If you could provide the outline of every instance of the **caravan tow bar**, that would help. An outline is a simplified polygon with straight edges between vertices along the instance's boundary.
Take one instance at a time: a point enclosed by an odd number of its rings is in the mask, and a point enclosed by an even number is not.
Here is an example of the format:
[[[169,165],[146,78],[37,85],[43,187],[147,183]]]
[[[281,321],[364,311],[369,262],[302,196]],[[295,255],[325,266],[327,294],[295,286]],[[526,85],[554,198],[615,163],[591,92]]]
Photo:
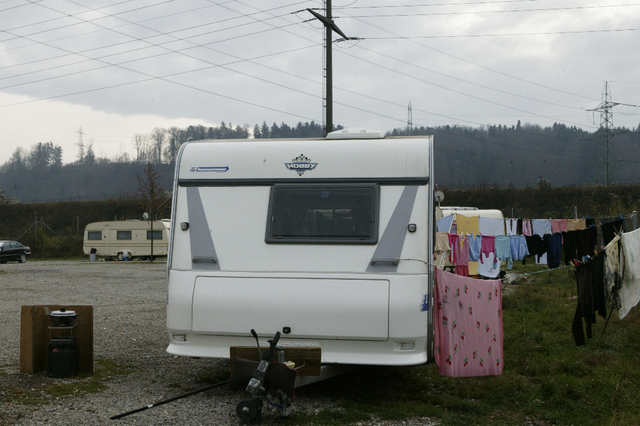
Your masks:
[[[199,389],[174,397],[164,400],[153,403],[146,406],[110,417],[111,420],[115,420],[136,413],[180,399],[218,387],[229,383],[229,379],[209,386]]]

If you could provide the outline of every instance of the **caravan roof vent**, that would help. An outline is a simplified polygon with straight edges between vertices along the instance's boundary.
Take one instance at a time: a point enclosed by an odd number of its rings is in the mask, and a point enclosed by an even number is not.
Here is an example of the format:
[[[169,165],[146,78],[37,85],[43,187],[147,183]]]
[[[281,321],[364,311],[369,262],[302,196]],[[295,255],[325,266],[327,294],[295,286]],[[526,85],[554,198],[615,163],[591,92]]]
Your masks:
[[[381,139],[385,137],[385,133],[379,130],[367,129],[352,128],[350,129],[344,129],[332,132],[326,135],[326,139]]]

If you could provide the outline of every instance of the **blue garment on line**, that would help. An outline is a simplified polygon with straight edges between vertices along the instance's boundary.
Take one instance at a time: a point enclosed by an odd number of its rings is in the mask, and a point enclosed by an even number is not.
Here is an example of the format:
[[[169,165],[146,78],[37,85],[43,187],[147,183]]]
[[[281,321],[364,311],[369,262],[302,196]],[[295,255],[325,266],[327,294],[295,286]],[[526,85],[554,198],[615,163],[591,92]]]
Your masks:
[[[508,260],[508,264],[507,269],[513,269],[513,264],[511,256],[510,240],[510,236],[502,235],[498,235],[495,239],[495,248],[496,258],[501,261]]]
[[[482,237],[480,234],[473,236],[473,234],[468,235],[469,245],[469,261],[479,261],[480,257]]]
[[[512,260],[522,260],[525,256],[530,254],[528,250],[526,239],[525,235],[510,235],[510,242],[511,256]]]
[[[454,215],[450,215],[441,218],[437,220],[437,232],[442,232],[449,233],[451,229],[451,227],[454,217]]]

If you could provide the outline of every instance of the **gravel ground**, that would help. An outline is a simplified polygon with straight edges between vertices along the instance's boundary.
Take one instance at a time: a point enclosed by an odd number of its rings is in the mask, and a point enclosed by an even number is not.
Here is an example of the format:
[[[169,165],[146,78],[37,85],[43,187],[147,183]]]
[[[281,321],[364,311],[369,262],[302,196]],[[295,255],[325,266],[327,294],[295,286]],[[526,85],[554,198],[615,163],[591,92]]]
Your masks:
[[[227,361],[173,357],[166,354],[167,338],[165,329],[166,279],[166,266],[160,262],[153,263],[143,262],[29,261],[25,264],[11,263],[0,265],[0,390],[0,425],[105,425],[236,425],[240,423],[235,415],[235,406],[242,396],[223,386],[116,420],[108,420],[111,416],[204,387],[210,381],[202,381],[203,377],[228,377]],[[89,378],[57,379],[47,377],[45,373],[19,374],[19,355],[20,310],[22,305],[92,305],[94,309],[94,359],[97,369],[109,369],[109,377],[101,379],[106,389],[90,393],[81,391],[74,395],[55,397],[41,390],[56,385],[75,385],[93,380]],[[315,412],[333,405],[331,401],[315,395],[312,399],[298,396],[294,401],[294,415],[286,424],[295,424],[295,412]],[[421,418],[398,422],[373,421],[366,424],[385,425],[433,425],[432,419]],[[127,367],[129,372],[119,374],[113,366]]]

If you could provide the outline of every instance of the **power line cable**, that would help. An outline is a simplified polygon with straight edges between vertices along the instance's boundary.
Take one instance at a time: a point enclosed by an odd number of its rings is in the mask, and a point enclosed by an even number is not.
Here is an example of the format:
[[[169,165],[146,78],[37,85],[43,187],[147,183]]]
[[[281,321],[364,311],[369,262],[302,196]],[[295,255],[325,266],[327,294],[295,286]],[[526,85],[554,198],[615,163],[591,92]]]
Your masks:
[[[215,7],[215,4],[196,8],[183,10],[178,12],[152,17],[137,22],[144,23],[166,18],[185,14]],[[94,30],[81,33],[77,33],[72,35],[47,40],[47,42],[53,42],[76,38],[98,33],[106,30]],[[37,42],[32,44],[28,44],[11,48],[0,49],[0,51],[6,51],[22,49],[37,45]],[[129,26],[131,24],[124,24],[112,27],[113,29]],[[229,3],[237,0],[228,0]],[[55,18],[58,19],[64,19],[67,17]]]
[[[412,36],[375,37],[362,37],[361,40],[380,40],[403,39],[409,40],[416,39],[431,39],[454,38],[471,38],[494,37],[528,36],[553,35],[577,34],[598,33],[606,33],[623,32],[640,31],[640,28],[625,28],[621,29],[610,29],[588,30],[560,31],[541,32],[519,33],[501,33],[471,34],[449,35],[434,35]]]
[[[449,12],[432,12],[422,13],[400,14],[387,14],[365,15],[349,15],[348,18],[379,18],[402,17],[435,16],[458,15],[464,15],[471,14],[475,15],[480,14],[505,13],[539,12],[556,12],[566,10],[578,10],[595,9],[619,7],[639,6],[638,2],[633,4],[602,5],[586,6],[580,6],[560,7],[533,9],[520,9],[498,10],[479,10],[471,11]],[[342,18],[339,16],[334,17],[337,19]]]
[[[130,2],[134,0],[125,0],[120,2],[107,5],[92,9],[85,10],[81,12],[73,14],[65,14],[65,16],[58,17],[40,21],[22,25],[15,27],[9,28],[5,28],[9,31],[14,31],[16,30],[44,24],[66,19],[69,17],[75,17],[75,16],[92,12],[99,11],[102,9],[109,8]],[[151,7],[158,5],[159,4],[155,4],[144,7],[146,8]]]
[[[209,61],[194,57],[189,55],[184,56],[201,61],[219,68],[223,68],[236,73],[264,82],[275,85],[279,87],[297,92],[309,96],[316,96],[312,94],[277,83],[246,73],[231,69],[227,67],[228,64],[215,64]],[[79,74],[95,70],[107,68],[114,66],[119,66],[125,63],[129,63],[141,60],[141,58],[137,58],[132,60],[123,62],[116,64],[108,64],[104,66],[87,70],[80,71],[73,73],[66,74],[62,76],[58,76],[37,80],[39,82],[53,79],[76,74]],[[34,82],[28,82],[10,86],[6,86],[0,89],[5,89],[26,84],[30,84]],[[207,67],[189,71],[189,72],[193,72],[211,68],[212,67]],[[185,53],[166,49],[171,53],[178,53],[183,54]],[[244,62],[246,60],[239,60],[232,63]],[[157,55],[153,55],[153,57],[161,56],[165,54],[159,54]],[[74,1],[68,0],[69,2],[78,5]],[[282,27],[274,27],[274,29],[278,29]],[[100,24],[91,23],[95,26]],[[195,45],[195,47],[199,47],[201,45]],[[151,29],[143,26],[144,28]]]
[[[147,46],[114,53],[97,57],[89,57],[84,55],[87,51],[91,51],[96,49],[88,49],[84,51],[70,53],[63,56],[73,56],[77,55],[88,58],[84,60],[51,67],[4,77],[0,77],[0,80],[15,78],[37,73],[49,71],[89,62],[102,62],[107,64],[103,66],[64,74],[16,84],[2,87],[1,89],[6,89],[60,78],[89,72],[107,68],[137,62],[168,55],[174,53],[202,62],[222,68],[233,63],[223,64],[216,64],[210,61],[183,53],[186,51],[202,47],[206,48],[209,45],[259,34],[273,30],[271,29],[255,32],[202,44],[198,44],[179,38],[175,40],[159,44],[151,44]],[[117,63],[109,63],[102,60],[111,57],[148,49],[153,47],[165,48],[166,52],[144,57],[140,57]],[[164,47],[165,44],[177,42],[175,41],[185,41],[193,45],[183,49],[175,50]],[[210,68],[210,67],[192,70],[192,72],[199,71]],[[207,48],[218,53],[225,53],[218,50]],[[239,60],[232,63],[244,62]],[[229,71],[237,71],[229,69]]]
[[[160,80],[174,84],[183,87],[221,97],[229,100],[233,100],[244,104],[270,110],[284,114],[310,120],[314,119],[294,113],[269,107],[252,102],[246,101],[211,91],[175,81],[167,78],[187,73],[192,71],[186,71],[175,73],[165,76],[157,76],[147,73],[104,61],[97,59],[97,61],[110,65],[148,77],[144,79],[136,81],[111,85],[92,89],[88,89],[70,93],[58,95],[32,100],[0,105],[0,108],[11,106],[36,102],[44,100],[50,100],[75,95],[87,93],[135,84],[148,81],[156,80]],[[64,48],[53,46],[49,46],[64,51],[73,53]],[[47,45],[45,42],[39,42],[42,44]],[[303,48],[290,50],[301,50]],[[263,55],[265,57],[274,55]],[[279,53],[288,53],[289,51]],[[83,56],[81,53],[79,56]]]
[[[545,1],[547,0],[495,0],[491,1],[463,2],[432,3],[426,4],[410,4],[388,5],[347,6],[336,6],[333,8],[337,10],[358,9],[374,9],[397,8],[435,7],[444,6],[465,6],[472,5],[495,4],[506,4],[527,3]]]
[[[201,27],[219,23],[235,19],[241,18],[239,17],[220,20],[210,23],[198,25],[153,35],[151,36],[136,38],[132,40],[92,48],[77,52],[72,52],[52,57],[35,60],[18,64],[14,64],[2,67],[0,69],[4,69],[27,65],[70,56],[75,54],[86,53],[98,50],[116,47],[141,41],[146,42],[151,39],[163,36],[169,36],[175,33],[186,31]],[[186,37],[179,39],[182,41],[231,29],[236,29],[253,23],[245,23],[229,27],[218,29]],[[172,41],[154,44],[154,47],[176,42],[173,39]],[[30,35],[20,36],[15,37],[29,39]],[[127,53],[134,51],[140,50],[140,48],[122,52]],[[9,30],[4,30],[0,29],[0,32],[4,32],[11,34]],[[35,44],[41,44],[46,43],[35,40]],[[239,37],[226,39],[232,40]],[[90,20],[85,23],[92,23]],[[115,15],[110,16],[115,18]],[[268,18],[268,20],[274,18]]]
[[[406,39],[424,48],[460,61],[497,74],[506,77],[522,82],[553,91],[574,96],[579,97],[593,101],[597,101],[596,99],[581,95],[572,93],[538,83],[519,77],[481,65],[463,58],[423,44],[399,35],[387,29],[360,19],[355,19],[363,23],[373,27],[381,31],[389,33],[396,37]]]
[[[31,33],[25,35],[25,37],[29,37],[53,31],[57,30],[64,29],[83,24],[83,23],[105,18],[95,18],[92,20],[86,21],[70,24],[58,27],[45,29]],[[173,2],[175,0],[166,0],[159,3],[157,3],[122,12],[118,12],[118,14],[130,13],[132,12],[141,10],[160,5]],[[24,37],[19,35],[14,35],[14,37],[8,39],[0,40],[0,43],[14,40]],[[43,6],[40,1],[24,0],[29,4]],[[8,33],[14,29],[7,29],[6,32]],[[72,15],[65,14],[69,17],[76,17]]]

